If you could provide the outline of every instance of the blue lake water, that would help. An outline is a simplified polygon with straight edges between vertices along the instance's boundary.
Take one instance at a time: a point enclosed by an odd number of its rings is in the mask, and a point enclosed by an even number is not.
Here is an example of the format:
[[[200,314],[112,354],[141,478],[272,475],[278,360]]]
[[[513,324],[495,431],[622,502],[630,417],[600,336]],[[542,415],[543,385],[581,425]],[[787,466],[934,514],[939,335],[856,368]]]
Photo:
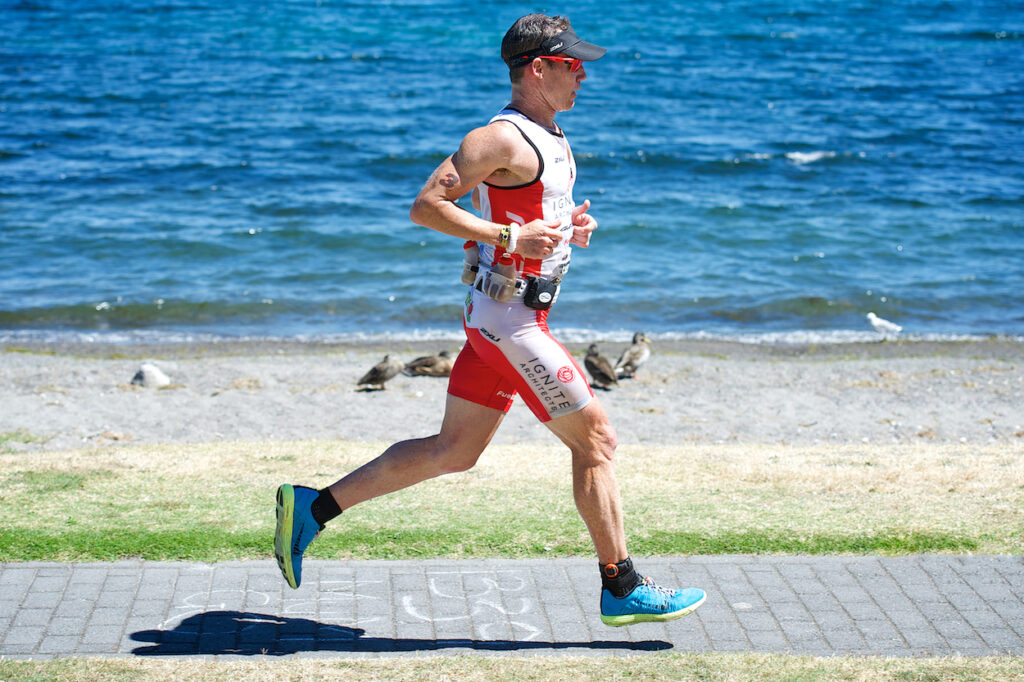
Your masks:
[[[518,3],[177,0],[94,2],[0,0],[0,339],[46,338],[132,340],[224,337],[349,338],[461,336],[461,243],[408,221],[409,204],[434,167],[508,101],[507,71],[497,55],[502,34],[527,7]],[[880,0],[680,2],[580,0],[566,10],[580,36],[608,47],[607,57],[590,65],[575,108],[558,116],[579,162],[576,201],[590,198],[600,226],[589,250],[579,249],[550,323],[567,340],[628,335],[637,328],[661,337],[720,336],[753,339],[857,339],[871,337],[864,316],[869,310],[900,323],[911,337],[1024,336],[1024,5],[990,0],[891,3]]]

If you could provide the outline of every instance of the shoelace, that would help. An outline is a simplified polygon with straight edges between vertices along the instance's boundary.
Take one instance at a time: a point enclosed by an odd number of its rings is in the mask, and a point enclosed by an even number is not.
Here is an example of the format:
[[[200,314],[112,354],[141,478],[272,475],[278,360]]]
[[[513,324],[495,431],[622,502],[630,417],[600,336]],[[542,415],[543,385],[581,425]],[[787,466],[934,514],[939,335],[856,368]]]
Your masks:
[[[648,577],[642,577],[641,584],[658,593],[660,593],[667,597],[671,597],[675,594],[675,590],[657,585]]]

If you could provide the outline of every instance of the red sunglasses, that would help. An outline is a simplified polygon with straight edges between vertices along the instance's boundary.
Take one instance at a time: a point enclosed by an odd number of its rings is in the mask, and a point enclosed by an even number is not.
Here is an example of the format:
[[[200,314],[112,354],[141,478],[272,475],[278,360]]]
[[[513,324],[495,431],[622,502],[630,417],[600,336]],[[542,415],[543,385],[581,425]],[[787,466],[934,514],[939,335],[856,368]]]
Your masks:
[[[537,58],[553,61],[566,62],[570,63],[569,70],[571,72],[575,72],[579,71],[583,64],[583,60],[577,58],[557,56],[540,56]]]

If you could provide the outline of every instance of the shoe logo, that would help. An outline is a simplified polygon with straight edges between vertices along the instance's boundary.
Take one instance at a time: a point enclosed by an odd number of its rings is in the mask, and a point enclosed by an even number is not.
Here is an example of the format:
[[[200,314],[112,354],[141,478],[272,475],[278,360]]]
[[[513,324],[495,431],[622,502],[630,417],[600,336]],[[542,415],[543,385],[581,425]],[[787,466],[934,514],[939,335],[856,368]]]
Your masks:
[[[294,537],[292,548],[293,555],[303,555],[303,548],[301,547],[302,537],[303,536],[302,527],[297,529],[293,529]],[[298,532],[294,532],[296,530]]]
[[[637,593],[637,606],[641,609],[645,609],[651,611],[669,611],[671,608],[671,604],[669,600],[663,598],[659,601],[654,600],[656,595],[650,594],[641,595]]]

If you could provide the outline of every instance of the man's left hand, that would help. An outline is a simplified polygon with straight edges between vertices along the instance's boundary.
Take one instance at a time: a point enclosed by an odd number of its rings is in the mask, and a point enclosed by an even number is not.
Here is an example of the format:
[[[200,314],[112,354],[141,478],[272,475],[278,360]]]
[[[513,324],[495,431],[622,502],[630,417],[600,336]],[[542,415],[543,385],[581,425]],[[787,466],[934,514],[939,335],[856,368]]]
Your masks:
[[[590,206],[590,202],[588,198],[580,205],[575,207],[572,212],[573,235],[569,243],[585,248],[588,247],[593,230],[597,228],[598,224],[596,220],[587,212]]]

